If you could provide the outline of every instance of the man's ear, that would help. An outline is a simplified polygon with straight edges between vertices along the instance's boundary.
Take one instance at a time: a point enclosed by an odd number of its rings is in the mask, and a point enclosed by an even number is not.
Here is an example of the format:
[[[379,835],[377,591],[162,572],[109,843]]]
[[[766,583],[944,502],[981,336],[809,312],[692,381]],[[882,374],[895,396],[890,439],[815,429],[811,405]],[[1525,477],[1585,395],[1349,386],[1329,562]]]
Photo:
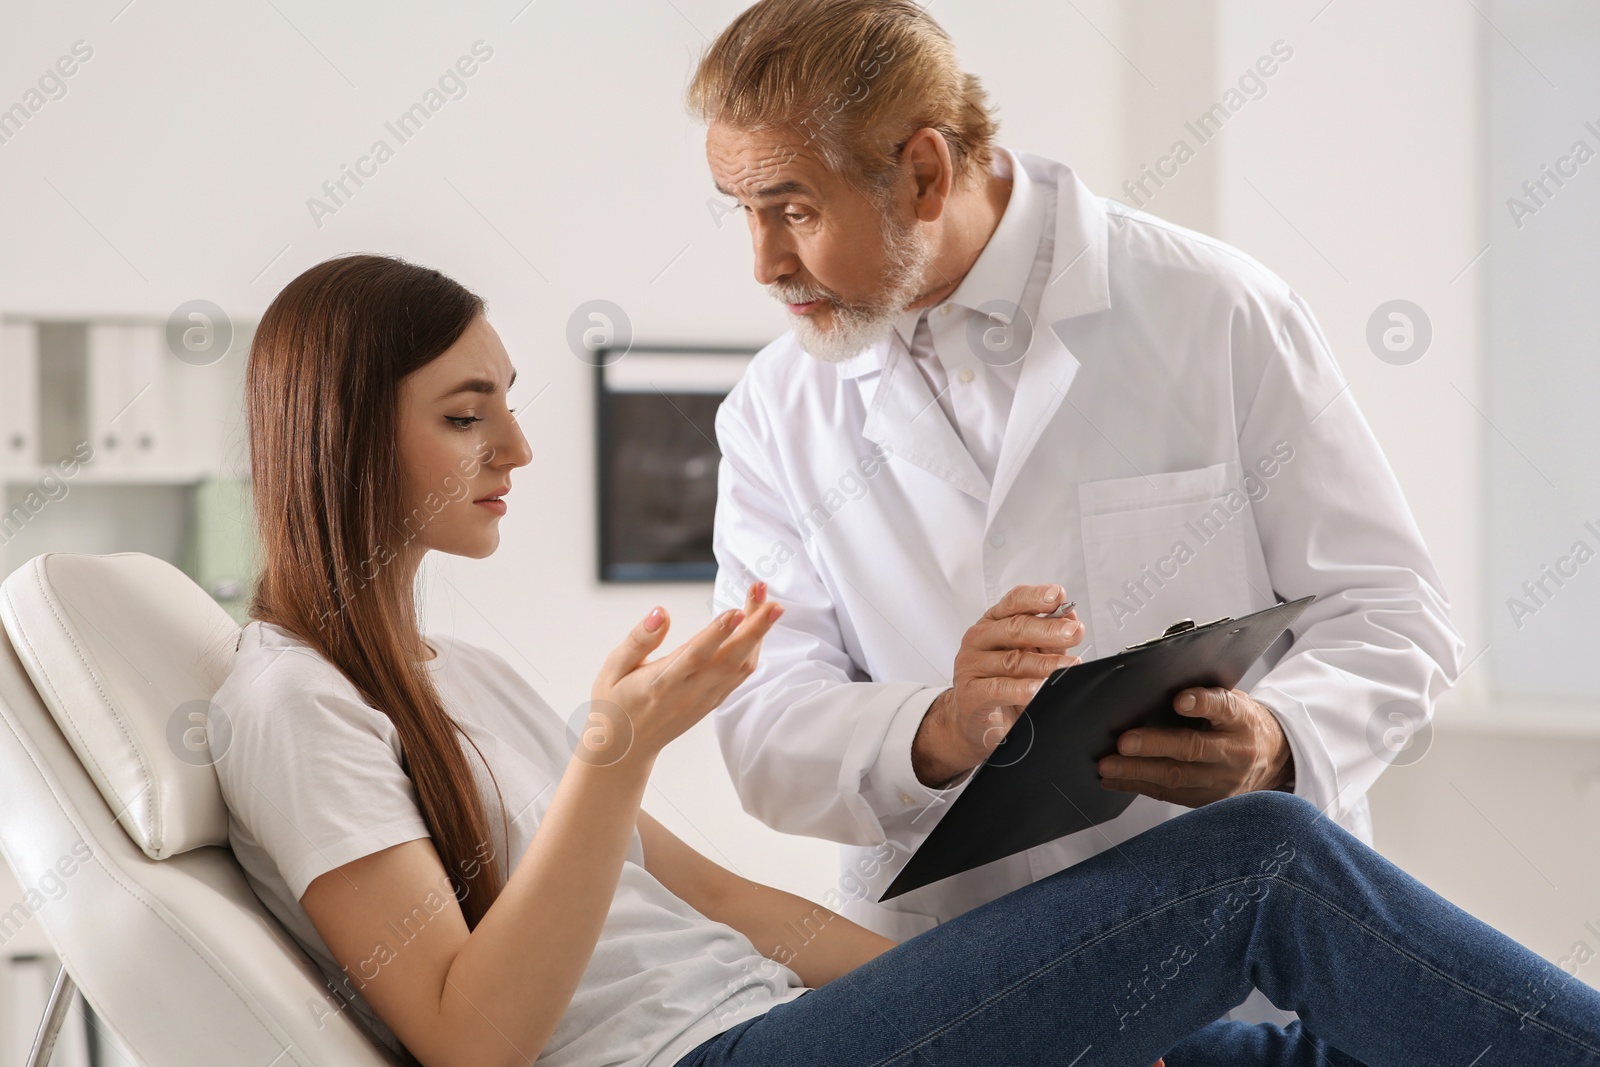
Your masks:
[[[943,136],[936,130],[926,127],[918,130],[909,137],[901,152],[901,164],[908,164],[914,183],[913,209],[919,221],[932,222],[940,217],[951,193],[954,178],[953,165],[948,146]]]

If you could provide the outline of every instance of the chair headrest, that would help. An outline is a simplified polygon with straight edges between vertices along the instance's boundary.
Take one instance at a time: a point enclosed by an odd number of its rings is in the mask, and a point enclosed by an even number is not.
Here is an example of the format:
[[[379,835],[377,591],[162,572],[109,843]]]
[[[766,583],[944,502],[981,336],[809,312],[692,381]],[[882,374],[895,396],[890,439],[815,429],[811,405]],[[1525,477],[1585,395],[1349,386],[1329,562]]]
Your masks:
[[[91,554],[54,552],[35,556],[0,583],[0,620],[45,705],[126,831],[151,859],[163,859],[204,845],[227,844],[227,812],[211,760],[206,730],[226,729],[227,722],[209,702],[229,672],[240,627],[204,590],[171,564],[143,553]]]

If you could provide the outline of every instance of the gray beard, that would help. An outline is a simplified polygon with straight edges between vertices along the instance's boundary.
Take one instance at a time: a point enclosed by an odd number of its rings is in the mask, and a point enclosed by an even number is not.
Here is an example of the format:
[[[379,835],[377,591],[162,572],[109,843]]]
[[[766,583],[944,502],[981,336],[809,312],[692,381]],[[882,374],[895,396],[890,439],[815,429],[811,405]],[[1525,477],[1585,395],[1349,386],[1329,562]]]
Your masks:
[[[796,333],[804,349],[819,360],[830,364],[849,360],[887,335],[898,318],[917,297],[933,255],[932,242],[914,221],[902,225],[885,218],[884,231],[885,249],[890,265],[883,294],[868,302],[844,302],[829,290],[795,283],[775,283],[766,287],[773,297],[786,304],[823,299],[832,305],[832,323],[827,329],[819,329],[811,315],[791,315]]]

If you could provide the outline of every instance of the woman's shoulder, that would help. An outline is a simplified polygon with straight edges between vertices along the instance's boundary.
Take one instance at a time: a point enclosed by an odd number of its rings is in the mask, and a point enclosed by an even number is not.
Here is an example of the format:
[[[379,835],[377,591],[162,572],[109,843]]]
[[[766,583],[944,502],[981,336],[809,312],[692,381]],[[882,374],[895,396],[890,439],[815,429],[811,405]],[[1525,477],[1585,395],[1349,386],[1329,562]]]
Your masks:
[[[281,881],[285,900],[296,901],[313,878],[352,859],[405,840],[428,836],[413,783],[406,772],[398,733],[389,717],[363,700],[356,686],[328,659],[287,630],[254,619],[241,630],[228,675],[213,698],[212,724],[206,735],[222,795],[230,813],[229,842],[244,867],[269,887]]]
[[[354,690],[354,686],[338,668],[304,639],[277,624],[252,618],[241,628],[227,675],[219,691],[231,691],[242,697],[279,696],[286,690],[308,687]]]
[[[234,735],[268,738],[275,734],[292,733],[301,747],[320,730],[354,727],[389,740],[395,731],[389,717],[367,703],[356,686],[336,665],[296,634],[276,624],[252,618],[241,630],[229,671],[212,700],[217,712],[228,719]]]

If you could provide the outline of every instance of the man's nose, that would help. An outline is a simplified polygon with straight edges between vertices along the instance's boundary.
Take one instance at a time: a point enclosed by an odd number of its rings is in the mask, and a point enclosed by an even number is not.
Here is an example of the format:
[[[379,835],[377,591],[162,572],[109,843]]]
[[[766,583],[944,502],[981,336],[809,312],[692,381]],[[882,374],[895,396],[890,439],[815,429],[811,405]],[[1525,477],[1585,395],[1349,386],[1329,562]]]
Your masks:
[[[776,283],[795,273],[800,264],[792,244],[784,234],[765,223],[757,222],[752,226],[752,235],[754,258],[753,270],[756,281],[764,286]]]

